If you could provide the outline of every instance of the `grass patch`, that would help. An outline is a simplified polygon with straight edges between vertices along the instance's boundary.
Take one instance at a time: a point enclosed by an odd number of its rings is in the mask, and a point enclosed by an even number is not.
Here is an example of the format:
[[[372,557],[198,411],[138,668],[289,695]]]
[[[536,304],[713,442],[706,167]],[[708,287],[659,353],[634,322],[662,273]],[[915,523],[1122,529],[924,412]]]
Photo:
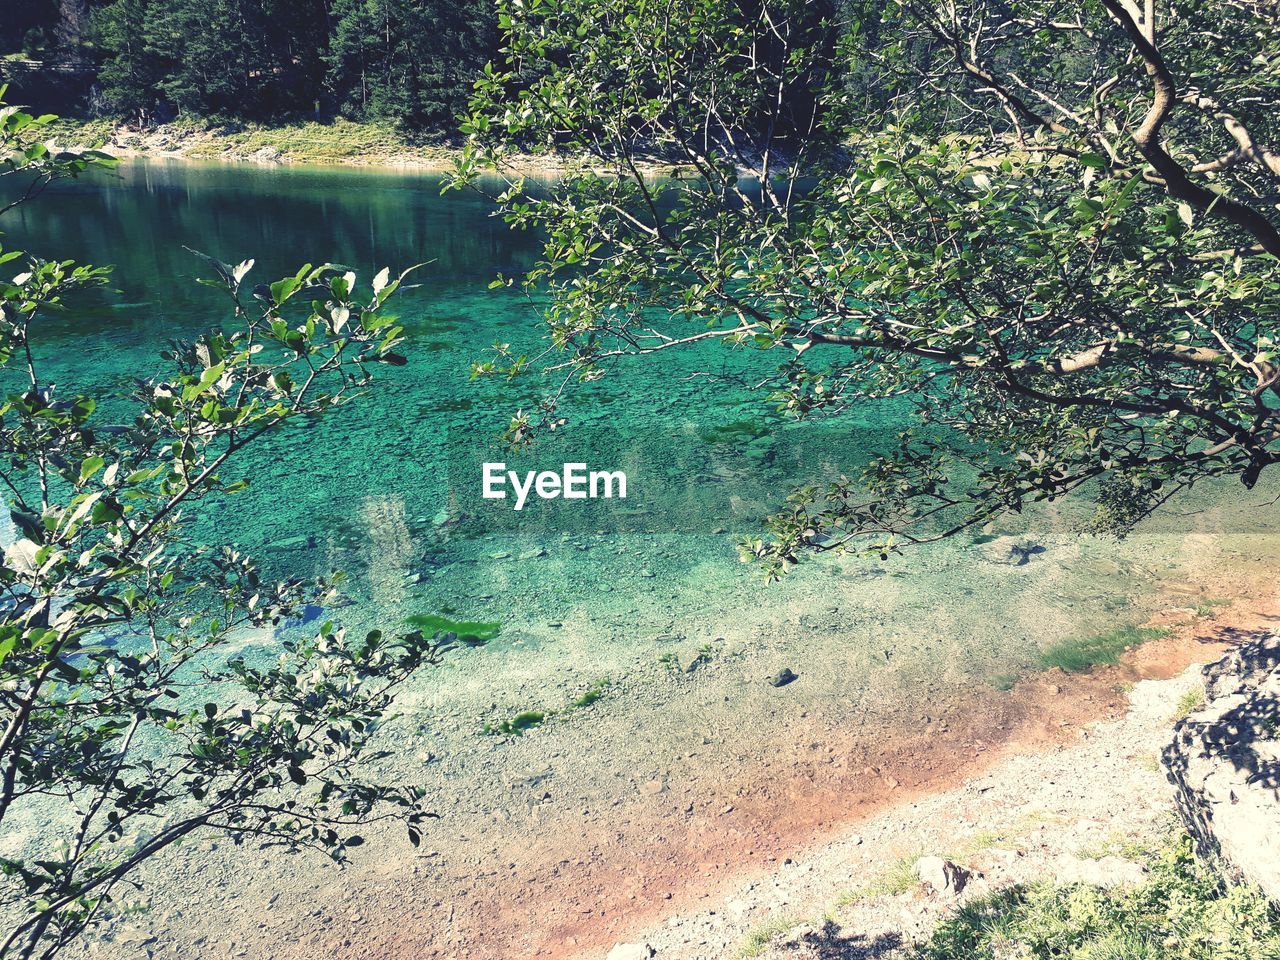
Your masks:
[[[542,725],[551,715],[547,712],[534,710],[521,712],[509,720],[500,721],[497,725],[486,723],[483,729],[484,734],[521,736],[526,731]]]
[[[1097,664],[1115,664],[1126,650],[1148,641],[1167,636],[1170,631],[1165,628],[1156,628],[1128,626],[1107,633],[1085,638],[1068,638],[1052,645],[1040,653],[1038,660],[1043,668],[1059,668],[1068,673],[1082,672]]]
[[[671,672],[678,672],[682,669],[678,653],[673,652],[668,652],[660,655],[657,659],[657,662]]]
[[[1153,859],[1145,882],[1127,889],[1045,883],[1013,887],[961,907],[936,929],[928,941],[908,955],[914,960],[990,960],[994,957],[1050,958],[1055,957],[1106,960],[1249,960],[1280,956],[1280,917],[1261,892],[1251,887],[1227,885],[1191,852],[1190,841],[1183,837]]]
[[[1112,830],[1106,837],[1095,843],[1083,845],[1074,850],[1078,858],[1100,860],[1109,857],[1116,857],[1136,862],[1148,861],[1159,856],[1162,850],[1153,849],[1152,845],[1133,838],[1119,831]]]
[[[999,691],[1006,692],[1012,689],[1016,684],[1020,678],[1017,674],[999,674],[990,678],[989,682],[992,687]]]
[[[1178,720],[1202,708],[1206,703],[1205,692],[1202,686],[1195,686],[1184,692],[1178,700],[1172,720]]]
[[[890,896],[904,893],[914,888],[918,882],[914,867],[921,854],[917,854],[902,858],[894,862],[882,872],[874,876],[862,886],[839,894],[834,902],[836,907],[846,906],[882,896]]]
[[[783,917],[766,925],[750,931],[739,946],[736,956],[740,960],[750,960],[761,955],[776,937],[786,933],[798,925],[799,921],[789,917]]]
[[[514,718],[496,723],[486,721],[481,732],[486,735],[497,735],[520,736],[525,732],[542,725],[556,717],[566,715],[576,710],[586,709],[602,699],[613,682],[607,678],[602,678],[594,682],[581,694],[573,700],[563,710],[529,710],[518,713]]]
[[[587,690],[571,702],[570,709],[583,709],[589,707],[603,698],[612,681],[606,677],[594,682]]]
[[[1219,608],[1230,606],[1233,601],[1229,599],[1207,599],[1192,605],[1191,608],[1197,616],[1205,617],[1214,615]]]
[[[404,622],[428,635],[451,633],[456,634],[461,641],[470,645],[476,645],[489,642],[500,634],[501,626],[500,622],[460,621],[434,614],[424,614],[407,617]]]

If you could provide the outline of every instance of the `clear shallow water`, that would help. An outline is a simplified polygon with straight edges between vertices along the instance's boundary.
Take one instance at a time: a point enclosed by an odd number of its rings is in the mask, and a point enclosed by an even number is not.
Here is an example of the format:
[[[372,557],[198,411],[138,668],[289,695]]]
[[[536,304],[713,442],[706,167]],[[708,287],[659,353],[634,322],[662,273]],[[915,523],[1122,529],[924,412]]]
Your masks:
[[[470,193],[439,194],[440,177],[406,172],[128,161],[114,174],[61,185],[4,218],[5,244],[41,255],[115,266],[113,290],[82,300],[68,313],[45,320],[37,347],[42,365],[64,390],[119,385],[162,369],[157,355],[168,338],[190,336],[230,318],[218,293],[193,282],[202,267],[184,245],[232,262],[254,257],[258,283],[292,273],[304,262],[345,262],[366,278],[378,269],[431,261],[396,305],[409,338],[409,366],[379,369],[371,395],[315,426],[279,434],[249,453],[237,469],[252,480],[250,491],[202,513],[194,530],[199,537],[234,541],[278,573],[311,574],[338,567],[349,572],[355,605],[342,614],[349,621],[388,623],[410,613],[441,612],[461,619],[501,620],[504,639],[534,650],[556,642],[558,622],[583,617],[584,640],[657,645],[685,635],[679,624],[696,617],[749,617],[742,604],[786,605],[822,586],[834,567],[828,562],[765,594],[736,558],[732,535],[747,532],[797,483],[850,471],[901,428],[901,410],[883,404],[833,424],[795,428],[773,418],[749,388],[776,361],[765,353],[709,347],[635,367],[578,391],[566,408],[574,429],[519,461],[492,444],[512,412],[537,397],[540,384],[468,380],[469,364],[494,340],[538,347],[535,311],[520,292],[486,287],[496,273],[513,274],[537,256],[536,238],[508,231],[483,198]],[[535,504],[516,515],[507,503],[478,501],[481,461],[502,458],[523,469],[575,460],[629,473],[629,500]],[[940,598],[993,588],[967,542],[939,548],[918,561],[896,562],[896,575],[917,577],[909,590],[886,589],[884,578],[857,589]],[[1115,573],[1066,572],[1065,605],[1098,593],[1113,598],[1096,611],[1102,625],[1141,592],[1143,572]],[[993,643],[1002,655],[1017,657],[1082,615],[1041,618],[1041,637],[1020,632]],[[1232,491],[1235,514],[1194,524],[1249,532],[1271,523]],[[1071,506],[1028,519],[1040,535],[1072,542]],[[992,625],[981,605],[948,613],[949,629],[987,637]],[[939,627],[905,611],[894,634]],[[1016,577],[999,588],[1008,607],[1030,589]],[[1156,536],[1173,551],[1182,520]]]
[[[469,364],[497,339],[537,347],[534,310],[521,292],[487,289],[494,275],[516,273],[536,255],[536,239],[508,231],[483,198],[468,192],[441,197],[438,175],[130,161],[113,174],[60,185],[5,218],[6,243],[45,256],[114,265],[112,291],[82,298],[69,313],[45,319],[36,346],[41,367],[65,391],[130,386],[134,378],[163,369],[157,355],[169,338],[190,337],[229,318],[218,293],[193,282],[203,265],[182,248],[192,247],[231,262],[254,257],[258,283],[291,273],[303,262],[344,262],[366,278],[381,267],[430,261],[395,305],[410,338],[408,367],[379,369],[371,395],[317,426],[274,436],[239,463],[238,471],[253,478],[251,491],[199,518],[199,536],[234,539],[278,571],[304,575],[337,565],[355,574],[354,593],[363,600],[462,609],[472,582],[490,579],[477,544],[493,533],[503,540],[540,542],[566,534],[681,532],[716,539],[668,562],[667,569],[703,559],[708,549],[732,562],[728,529],[749,530],[807,462],[829,476],[868,439],[843,427],[839,438],[785,430],[742,385],[774,362],[760,354],[711,350],[583,389],[566,407],[575,429],[524,460],[514,460],[493,442],[513,411],[534,401],[543,385],[469,381]],[[508,505],[478,502],[481,461],[505,459],[520,470],[572,460],[629,472],[629,499],[622,503],[532,503],[518,515]],[[416,582],[459,560],[480,568],[458,577],[448,598]],[[717,375],[684,382],[695,369]]]

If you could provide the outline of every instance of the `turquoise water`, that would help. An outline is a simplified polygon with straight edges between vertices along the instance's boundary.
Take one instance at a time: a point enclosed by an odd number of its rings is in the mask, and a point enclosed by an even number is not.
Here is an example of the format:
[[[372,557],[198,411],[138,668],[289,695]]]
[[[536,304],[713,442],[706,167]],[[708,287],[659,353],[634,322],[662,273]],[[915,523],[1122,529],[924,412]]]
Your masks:
[[[481,195],[454,192],[441,197],[439,176],[407,172],[128,161],[114,174],[60,185],[4,218],[5,244],[45,256],[115,265],[113,286],[44,321],[36,348],[45,373],[64,389],[129,388],[135,378],[163,371],[158,354],[168,338],[189,336],[230,319],[217,292],[193,283],[202,266],[184,246],[233,262],[254,257],[258,283],[293,273],[302,262],[344,262],[366,278],[380,268],[430,261],[396,305],[408,335],[409,366],[379,369],[371,394],[317,425],[272,436],[237,467],[253,484],[248,492],[201,512],[192,533],[211,542],[233,541],[277,573],[308,575],[339,567],[351,576],[349,620],[387,622],[422,612],[503,623],[536,647],[538,626],[557,623],[576,610],[610,623],[610,638],[637,641],[666,634],[682,615],[732,609],[757,588],[751,571],[737,562],[733,535],[750,533],[795,483],[851,472],[903,424],[904,411],[884,403],[824,425],[791,426],[774,418],[750,387],[777,362],[770,354],[712,346],[641,364],[576,391],[564,409],[572,428],[520,460],[511,460],[494,441],[514,410],[529,407],[547,384],[469,380],[469,365],[495,340],[538,349],[537,308],[519,291],[487,288],[494,275],[516,273],[537,255],[536,238],[508,230]],[[518,515],[506,501],[480,501],[481,462],[505,459],[521,470],[574,460],[629,474],[628,500],[533,503]],[[1059,513],[1030,519],[1060,534],[1071,526]],[[760,602],[786,604],[803,588],[785,585]],[[1125,597],[1137,588],[1118,580],[1101,588]],[[967,570],[950,574],[953,589],[969,590]],[[945,566],[958,558],[945,551],[932,558]]]
[[[483,197],[469,192],[441,195],[439,176],[320,168],[280,168],[129,161],[115,173],[59,185],[5,218],[6,243],[40,255],[114,266],[112,290],[81,297],[68,313],[45,319],[35,345],[41,369],[64,390],[129,389],[135,378],[163,372],[158,354],[169,338],[189,337],[230,318],[218,293],[193,281],[203,266],[184,246],[233,262],[254,257],[253,280],[266,283],[308,262],[343,262],[367,278],[379,269],[429,261],[395,305],[408,334],[409,366],[379,369],[370,395],[315,426],[274,436],[249,453],[237,470],[252,480],[250,491],[202,511],[193,529],[200,540],[233,540],[278,573],[306,575],[338,567],[352,575],[351,593],[363,607],[474,614],[478,595],[486,618],[509,620],[535,601],[552,617],[557,600],[578,602],[592,589],[590,578],[548,585],[517,605],[487,586],[500,553],[537,553],[564,536],[652,536],[680,532],[687,549],[661,557],[661,576],[670,581],[712,554],[734,578],[750,575],[737,564],[730,534],[748,532],[798,478],[833,475],[857,460],[896,418],[842,422],[839,432],[791,429],[771,415],[747,388],[777,361],[753,351],[700,350],[580,389],[564,408],[573,428],[523,458],[512,459],[495,442],[513,411],[535,403],[546,383],[469,380],[470,364],[495,340],[537,349],[536,309],[520,291],[487,288],[494,275],[516,273],[537,255],[536,238],[508,230]],[[479,500],[482,461],[505,460],[520,470],[574,461],[629,474],[627,501],[535,501],[518,514],[506,503]]]

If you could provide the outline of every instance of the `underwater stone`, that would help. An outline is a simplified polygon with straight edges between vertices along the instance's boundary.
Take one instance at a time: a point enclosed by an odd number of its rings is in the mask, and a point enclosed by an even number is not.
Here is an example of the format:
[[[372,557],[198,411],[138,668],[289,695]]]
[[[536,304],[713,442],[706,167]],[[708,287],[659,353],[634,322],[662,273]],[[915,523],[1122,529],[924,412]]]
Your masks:
[[[1033,557],[1045,552],[1046,547],[1029,539],[1010,536],[1001,536],[985,544],[981,548],[984,557],[990,562],[1010,566],[1023,566],[1029,563]]]
[[[784,668],[768,680],[771,686],[778,688],[785,686],[798,679],[798,675],[793,672],[790,668]]]

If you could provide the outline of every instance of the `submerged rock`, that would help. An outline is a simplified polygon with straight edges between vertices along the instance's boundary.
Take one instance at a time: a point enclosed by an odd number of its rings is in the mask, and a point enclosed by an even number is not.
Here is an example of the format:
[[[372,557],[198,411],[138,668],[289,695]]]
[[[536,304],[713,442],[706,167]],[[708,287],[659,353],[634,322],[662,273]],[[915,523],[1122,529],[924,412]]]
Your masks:
[[[990,562],[1010,566],[1025,566],[1034,557],[1044,553],[1046,548],[1030,539],[1011,536],[1001,536],[981,546],[982,555]]]
[[[620,943],[610,950],[605,960],[647,960],[655,956],[656,952],[648,943],[636,944]]]

